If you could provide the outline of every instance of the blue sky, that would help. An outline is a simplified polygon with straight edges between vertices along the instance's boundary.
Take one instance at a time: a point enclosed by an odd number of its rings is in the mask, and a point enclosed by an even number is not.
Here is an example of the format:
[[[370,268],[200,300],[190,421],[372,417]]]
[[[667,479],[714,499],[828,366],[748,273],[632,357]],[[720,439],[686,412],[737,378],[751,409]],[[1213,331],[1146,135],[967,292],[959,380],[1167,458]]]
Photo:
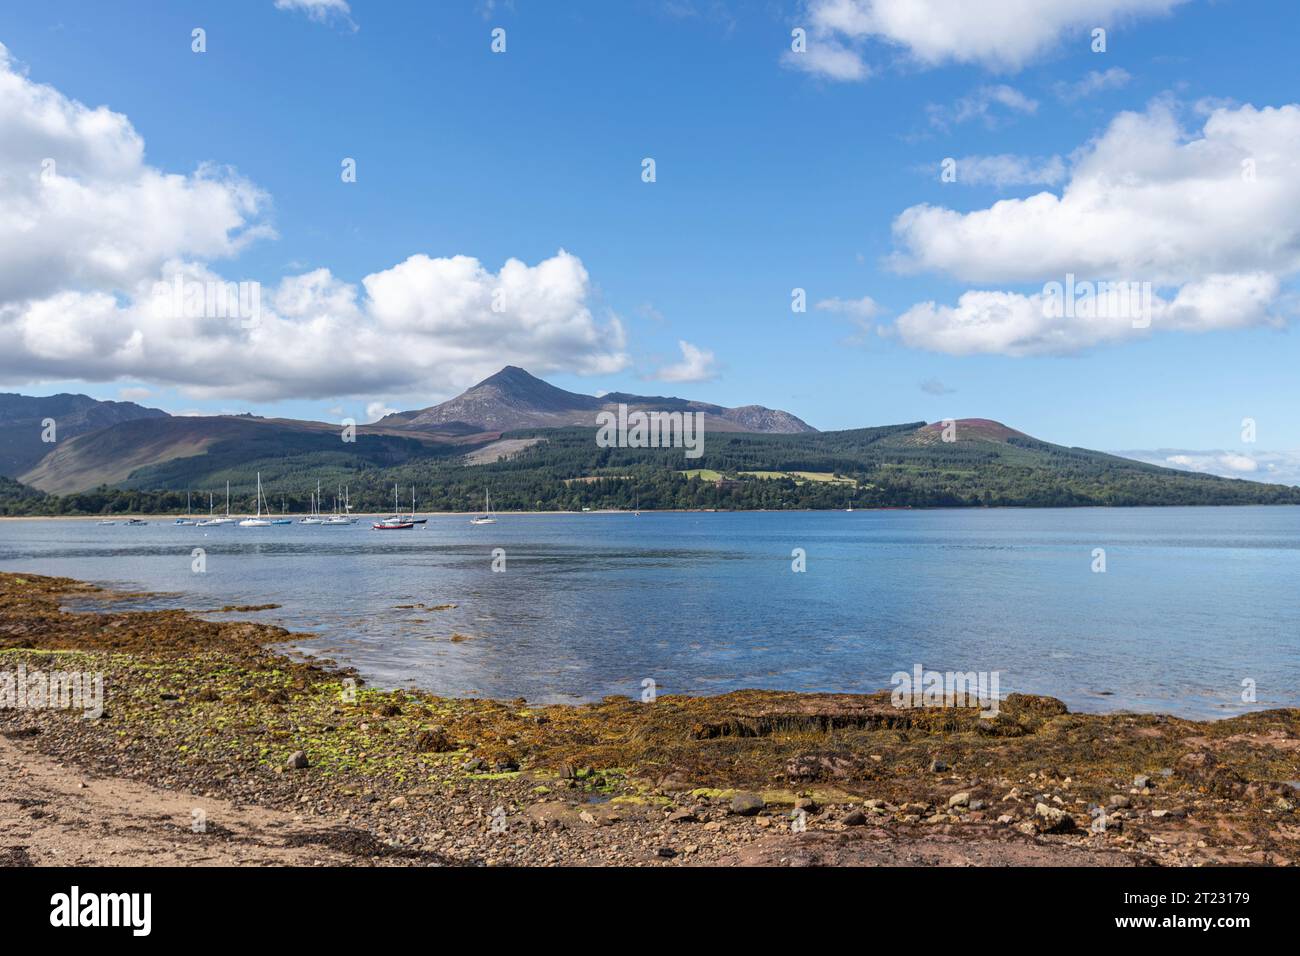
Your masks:
[[[624,390],[784,408],[825,429],[944,417],[991,417],[1053,442],[1107,449],[1221,451],[1239,458],[1226,472],[1261,478],[1260,455],[1300,448],[1292,293],[1297,187],[1288,116],[1258,113],[1294,101],[1298,68],[1282,2],[1087,0],[1050,4],[1059,13],[987,34],[935,0],[947,29],[900,28],[889,19],[892,0],[816,0],[806,3],[429,3],[247,0],[109,5],[47,0],[0,8],[0,34],[18,90],[7,109],[38,109],[37,85],[70,103],[112,110],[143,145],[137,169],[68,173],[110,192],[143,170],[183,177],[190,196],[167,222],[206,216],[202,183],[251,199],[228,235],[183,236],[140,253],[140,269],[70,262],[58,287],[0,289],[0,324],[64,291],[96,330],[126,322],[132,283],[169,275],[158,263],[173,256],[228,280],[258,280],[268,301],[285,278],[326,270],[300,323],[343,300],[354,311],[316,328],[277,317],[267,339],[195,338],[130,351],[109,362],[56,341],[10,357],[0,370],[6,387],[32,394],[71,389],[183,411],[245,410],[325,419],[430,404],[456,393],[491,365],[521,364],[574,391]],[[1169,307],[1148,330],[1040,323],[1029,298],[1069,268],[1082,278],[1150,280]],[[457,296],[482,293],[510,258],[521,261],[522,328],[485,327]],[[1236,151],[1255,159],[1276,224],[1245,204],[1216,203],[1213,177]],[[1007,292],[1019,334],[989,330],[989,303],[958,307],[968,291]],[[1054,207],[1041,219],[1020,201],[1045,191],[1059,198],[1074,182],[1085,215]],[[482,273],[448,277],[420,257],[478,259]],[[118,210],[104,230],[166,232],[145,215],[131,228]],[[97,291],[116,299],[114,318],[101,318],[81,300]],[[0,243],[0,272],[32,273],[20,256]],[[430,318],[416,300],[432,289],[450,305]],[[103,133],[69,127],[53,153]],[[0,151],[11,184],[29,157]],[[1105,53],[1090,50],[1092,24],[1107,28]],[[808,30],[809,53],[791,52],[793,28]],[[941,182],[940,161],[957,159],[957,182]],[[791,289],[806,289],[808,311],[791,312]],[[341,182],[340,162],[356,159],[357,182]],[[206,30],[207,52],[191,52],[193,28]],[[491,30],[505,29],[506,52],[491,52]],[[1257,442],[1241,441],[1245,417],[1256,420]],[[369,323],[366,339],[354,348],[346,331]],[[643,158],[655,159],[656,182],[642,182]],[[187,364],[210,350],[213,362],[197,374]],[[1204,290],[1208,274],[1238,277]]]

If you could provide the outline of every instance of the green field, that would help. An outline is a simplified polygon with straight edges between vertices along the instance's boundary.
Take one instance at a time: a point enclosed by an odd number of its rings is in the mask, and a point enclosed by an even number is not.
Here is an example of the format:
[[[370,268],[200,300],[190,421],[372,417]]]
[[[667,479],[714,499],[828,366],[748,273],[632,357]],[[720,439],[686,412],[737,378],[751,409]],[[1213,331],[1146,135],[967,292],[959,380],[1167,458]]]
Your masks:
[[[807,482],[830,483],[854,486],[858,483],[854,479],[836,475],[831,472],[752,470],[734,472],[734,477],[749,477],[766,480],[793,479],[798,485]],[[729,476],[713,469],[701,468],[681,471],[678,473],[688,478],[698,478],[705,481],[716,481],[725,479]]]

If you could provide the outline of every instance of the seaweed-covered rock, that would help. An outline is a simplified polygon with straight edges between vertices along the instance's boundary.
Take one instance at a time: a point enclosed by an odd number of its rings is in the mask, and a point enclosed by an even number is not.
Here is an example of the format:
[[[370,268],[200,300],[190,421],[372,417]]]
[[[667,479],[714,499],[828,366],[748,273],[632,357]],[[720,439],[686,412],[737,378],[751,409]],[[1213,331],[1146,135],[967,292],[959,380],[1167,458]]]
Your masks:
[[[438,727],[419,731],[415,738],[414,745],[417,753],[444,753],[456,749],[454,744],[450,739],[443,728]]]

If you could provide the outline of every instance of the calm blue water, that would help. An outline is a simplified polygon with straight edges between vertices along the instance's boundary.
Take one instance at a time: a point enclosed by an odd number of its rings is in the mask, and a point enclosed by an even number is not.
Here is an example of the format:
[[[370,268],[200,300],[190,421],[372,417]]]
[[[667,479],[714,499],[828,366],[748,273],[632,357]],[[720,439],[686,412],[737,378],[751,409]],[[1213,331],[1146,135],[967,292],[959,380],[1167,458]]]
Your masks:
[[[464,517],[433,517],[422,531],[374,532],[365,521],[348,527],[280,526],[263,529],[99,526],[93,521],[0,521],[0,568],[80,578],[112,586],[166,593],[145,606],[198,608],[278,602],[277,610],[244,615],[317,635],[297,642],[301,650],[351,664],[378,686],[418,686],[449,695],[527,698],[535,702],[590,700],[609,694],[638,695],[643,678],[655,679],[660,693],[715,693],[742,687],[863,692],[889,687],[891,674],[918,664],[937,670],[1000,671],[1001,690],[1052,694],[1076,710],[1139,709],[1202,717],[1227,716],[1254,707],[1300,706],[1300,630],[1296,608],[1300,566],[1300,507],[900,511],[843,513],[503,515],[496,525],[472,527]],[[190,571],[193,547],[207,550],[207,574]],[[1257,681],[1257,705],[1240,702],[1244,678]],[[790,570],[794,547],[808,554],[805,574]],[[1106,549],[1107,573],[1093,573],[1093,548]],[[506,572],[491,571],[493,548],[506,551]],[[458,605],[451,611],[396,608],[413,603]]]

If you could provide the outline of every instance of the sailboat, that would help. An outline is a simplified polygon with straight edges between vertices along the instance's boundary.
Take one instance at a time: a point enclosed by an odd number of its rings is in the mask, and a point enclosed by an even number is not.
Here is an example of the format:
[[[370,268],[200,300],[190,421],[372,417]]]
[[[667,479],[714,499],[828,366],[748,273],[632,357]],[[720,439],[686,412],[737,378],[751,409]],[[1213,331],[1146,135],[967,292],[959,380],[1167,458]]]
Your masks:
[[[372,530],[404,530],[414,528],[414,523],[405,517],[397,513],[397,504],[398,488],[395,482],[394,491],[394,515],[372,524]]]
[[[226,482],[226,502],[225,515],[221,517],[211,517],[204,521],[199,522],[200,527],[235,524],[235,519],[229,515],[229,481]]]
[[[415,490],[413,485],[411,488],[412,503],[411,512],[406,519],[407,520],[414,524],[420,524],[422,525],[427,523],[427,517],[416,517],[415,512]]]
[[[185,517],[177,517],[174,522],[175,525],[184,526],[196,526],[197,522],[192,518],[191,505],[191,493],[187,490],[187,513]]]
[[[299,520],[300,524],[314,525],[323,524],[323,519],[319,512],[320,490],[320,484],[318,480],[317,488],[311,499],[312,503],[311,513]]]
[[[244,527],[263,527],[270,526],[271,522],[269,519],[262,518],[262,490],[260,478],[260,471],[257,474],[257,513],[256,517],[248,517],[238,522],[239,526]]]
[[[491,524],[495,523],[496,519],[491,510],[490,497],[490,492],[485,490],[485,509],[483,514],[476,516],[470,520],[471,524],[478,525]]]
[[[333,513],[322,520],[322,524],[329,526],[337,526],[348,525],[352,523],[344,514],[340,512],[340,503],[341,491],[335,495]]]
[[[350,516],[350,506],[347,502],[345,489],[339,488],[335,497],[334,513],[320,521],[321,524],[333,526],[350,525],[355,523],[356,519]],[[341,501],[343,510],[339,511]]]
[[[274,525],[288,525],[293,523],[286,515],[285,495],[282,495],[282,500],[281,517],[272,519],[271,524]]]

